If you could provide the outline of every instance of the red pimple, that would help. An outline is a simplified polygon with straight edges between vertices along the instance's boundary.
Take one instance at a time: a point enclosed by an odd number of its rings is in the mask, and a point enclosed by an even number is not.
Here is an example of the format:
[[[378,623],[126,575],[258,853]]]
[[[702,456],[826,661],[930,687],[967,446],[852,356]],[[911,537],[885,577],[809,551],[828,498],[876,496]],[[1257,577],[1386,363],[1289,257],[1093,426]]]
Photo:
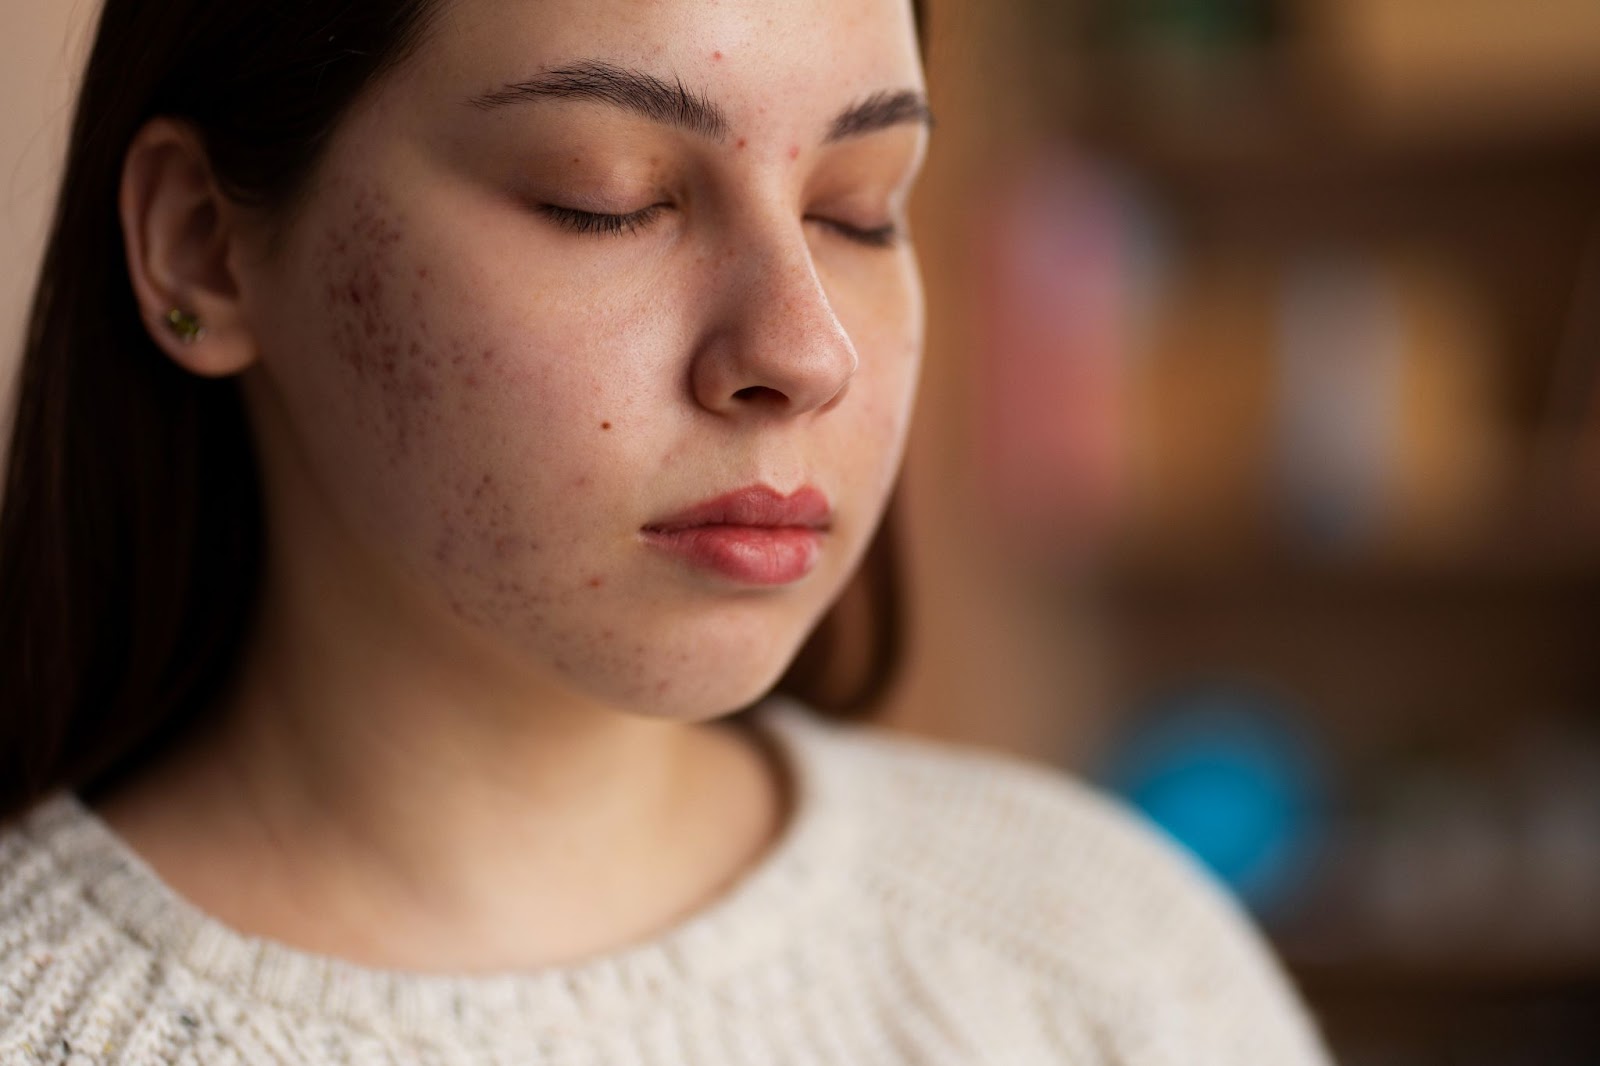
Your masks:
[[[790,146],[788,153],[788,157],[792,160],[797,160],[800,153],[800,149],[799,146]]]
[[[723,53],[720,51],[714,51],[712,57],[714,61],[720,61],[723,57]]]
[[[598,588],[602,587],[604,583],[604,578],[598,577],[593,577],[588,580],[588,587],[593,588]]]
[[[747,147],[747,138],[742,137],[737,140],[737,146],[739,149],[743,149]]]

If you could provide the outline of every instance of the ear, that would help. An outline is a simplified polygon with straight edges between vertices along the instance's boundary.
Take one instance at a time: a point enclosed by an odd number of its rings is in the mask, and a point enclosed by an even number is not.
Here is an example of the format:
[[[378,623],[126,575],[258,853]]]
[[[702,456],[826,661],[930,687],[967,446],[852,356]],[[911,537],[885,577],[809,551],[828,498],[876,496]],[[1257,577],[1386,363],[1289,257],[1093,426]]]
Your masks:
[[[125,156],[118,203],[130,277],[146,328],[159,347],[184,368],[203,376],[225,376],[242,371],[257,359],[255,339],[244,317],[239,285],[233,267],[238,249],[234,206],[217,188],[203,144],[190,125],[163,116],[149,121],[135,136]],[[195,318],[204,332],[198,339],[186,340],[167,318],[174,308]]]

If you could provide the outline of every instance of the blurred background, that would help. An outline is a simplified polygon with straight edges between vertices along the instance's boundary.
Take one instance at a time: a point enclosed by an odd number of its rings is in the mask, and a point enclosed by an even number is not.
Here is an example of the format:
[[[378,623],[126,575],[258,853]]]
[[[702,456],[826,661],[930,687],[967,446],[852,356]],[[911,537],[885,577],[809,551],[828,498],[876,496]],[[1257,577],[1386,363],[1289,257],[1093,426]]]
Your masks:
[[[1041,757],[1113,788],[1147,813],[1226,881],[1268,930],[1345,1064],[1600,1063],[1600,2],[1582,0],[949,0],[936,4],[932,83],[942,126],[919,220],[933,311],[926,393],[905,486],[917,620],[913,666],[891,712],[904,726]]]
[[[910,590],[909,662],[884,716],[895,727],[1016,752],[1099,782],[1138,806],[1227,883],[1268,931],[1344,1064],[1597,1064],[1600,1044],[1600,2],[1565,0],[932,0],[931,84],[939,125],[916,216],[931,305],[925,389],[899,503]],[[0,371],[8,381],[55,178],[72,86],[94,4],[9,0],[0,16],[0,321]]]

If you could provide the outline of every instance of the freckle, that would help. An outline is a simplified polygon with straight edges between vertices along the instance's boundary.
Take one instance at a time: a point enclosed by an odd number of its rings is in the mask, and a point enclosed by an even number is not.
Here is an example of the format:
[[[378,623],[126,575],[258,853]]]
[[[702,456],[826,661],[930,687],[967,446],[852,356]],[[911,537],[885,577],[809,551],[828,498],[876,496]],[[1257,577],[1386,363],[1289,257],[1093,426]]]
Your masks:
[[[603,629],[600,637],[605,640],[610,640],[615,638],[615,634],[613,630],[609,629]]]
[[[602,430],[608,430],[612,429],[612,422],[606,421],[601,423]]]

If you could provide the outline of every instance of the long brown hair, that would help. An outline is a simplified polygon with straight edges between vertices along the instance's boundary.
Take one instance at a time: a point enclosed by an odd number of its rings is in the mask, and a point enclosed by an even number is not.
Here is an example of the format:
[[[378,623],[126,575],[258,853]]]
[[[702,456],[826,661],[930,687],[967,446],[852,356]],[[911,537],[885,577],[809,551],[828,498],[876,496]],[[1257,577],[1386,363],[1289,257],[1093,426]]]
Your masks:
[[[188,121],[201,136],[219,184],[230,197],[276,212],[289,213],[341,117],[361,92],[415,50],[429,30],[441,0],[106,0],[77,102],[64,173],[24,339],[0,518],[0,824],[57,787],[85,788],[134,769],[207,712],[233,676],[257,606],[263,554],[263,516],[257,464],[236,379],[195,377],[166,357],[145,331],[130,283],[116,202],[125,152],[139,128],[157,114]],[[834,716],[863,716],[890,681],[900,656],[900,593],[890,513],[846,594],[818,627],[779,687]]]

